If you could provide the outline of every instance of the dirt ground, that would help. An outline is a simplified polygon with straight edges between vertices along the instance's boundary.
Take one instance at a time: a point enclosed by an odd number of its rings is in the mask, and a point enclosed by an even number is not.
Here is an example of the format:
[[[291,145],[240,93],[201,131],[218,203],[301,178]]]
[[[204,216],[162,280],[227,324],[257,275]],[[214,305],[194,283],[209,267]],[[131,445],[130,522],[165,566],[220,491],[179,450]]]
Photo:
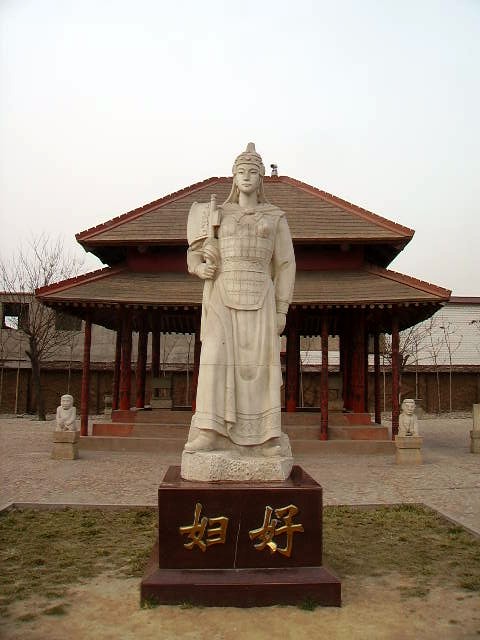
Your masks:
[[[434,588],[425,596],[404,597],[411,585],[405,579],[394,575],[365,579],[347,579],[343,581],[343,606],[339,608],[318,608],[313,611],[305,611],[295,607],[272,607],[251,609],[221,608],[187,608],[167,606],[145,609],[139,608],[139,580],[111,577],[104,575],[69,590],[58,603],[38,598],[16,604],[12,609],[12,616],[0,626],[3,640],[84,640],[157,640],[161,639],[196,640],[260,640],[281,637],[287,640],[304,640],[321,637],[338,640],[367,640],[386,639],[390,640],[469,639],[480,638],[480,596],[456,589]],[[55,614],[54,604],[61,605]]]

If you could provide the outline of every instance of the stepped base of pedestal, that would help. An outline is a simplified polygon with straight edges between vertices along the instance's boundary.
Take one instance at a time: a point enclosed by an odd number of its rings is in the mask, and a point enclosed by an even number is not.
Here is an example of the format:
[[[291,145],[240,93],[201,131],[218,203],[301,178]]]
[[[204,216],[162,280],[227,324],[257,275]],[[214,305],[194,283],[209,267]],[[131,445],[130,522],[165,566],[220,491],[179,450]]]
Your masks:
[[[141,584],[141,602],[167,605],[187,603],[200,606],[228,606],[248,608],[258,606],[315,604],[323,606],[341,606],[341,584],[338,578],[324,567],[304,567],[265,569],[237,569],[179,570],[158,568],[158,546],[156,545]]]

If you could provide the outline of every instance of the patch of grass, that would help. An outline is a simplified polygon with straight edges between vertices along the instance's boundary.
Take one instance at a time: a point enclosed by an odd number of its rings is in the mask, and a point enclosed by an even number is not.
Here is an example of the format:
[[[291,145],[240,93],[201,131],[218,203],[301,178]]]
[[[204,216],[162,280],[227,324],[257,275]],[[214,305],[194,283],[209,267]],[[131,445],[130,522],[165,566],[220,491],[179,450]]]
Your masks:
[[[415,597],[418,598],[422,598],[427,596],[429,592],[428,588],[417,585],[409,587],[398,587],[402,598],[411,598]]]
[[[53,598],[62,596],[66,586],[95,576],[110,570],[129,577],[141,575],[156,537],[156,510],[129,510],[113,511],[64,509],[60,511],[14,510],[0,514],[0,614],[6,614],[10,604],[34,596]]]
[[[154,598],[152,598],[146,597],[142,599],[141,604],[141,608],[147,609],[151,609],[157,607],[158,605],[158,601]]]
[[[36,619],[37,618],[36,614],[31,613],[27,613],[17,617],[16,619],[21,622],[30,622]]]
[[[108,572],[127,577],[141,577],[156,537],[156,509],[111,511],[66,509],[61,511],[12,510],[0,515],[0,614],[7,615],[11,604],[33,596],[44,598],[46,607],[48,599],[63,598],[68,585]],[[480,592],[480,541],[463,529],[445,521],[431,510],[414,505],[396,505],[363,510],[346,507],[325,507],[324,512],[324,560],[340,577],[357,576],[379,577],[393,573],[405,578],[407,586],[398,586],[403,598],[425,597],[432,586],[439,584],[460,587],[471,593]],[[44,609],[44,615],[63,615],[65,604]],[[300,608],[310,611],[315,603],[306,601]],[[46,612],[60,606],[58,614]],[[185,602],[181,608],[189,608],[195,605]],[[154,606],[154,602],[145,602],[144,607]]]
[[[430,509],[415,505],[395,505],[375,508],[371,510],[354,509],[349,507],[328,507],[324,509],[324,561],[341,576],[377,576],[394,572],[409,578],[415,578],[416,585],[408,589],[413,593],[422,594],[435,584],[449,584],[473,591],[480,591],[480,541],[460,526],[453,526]]]
[[[67,611],[67,607],[63,604],[59,604],[45,609],[43,612],[44,615],[55,616],[61,616],[66,615]]]
[[[310,598],[306,598],[299,606],[300,609],[306,611],[313,611],[318,607],[318,603]]]

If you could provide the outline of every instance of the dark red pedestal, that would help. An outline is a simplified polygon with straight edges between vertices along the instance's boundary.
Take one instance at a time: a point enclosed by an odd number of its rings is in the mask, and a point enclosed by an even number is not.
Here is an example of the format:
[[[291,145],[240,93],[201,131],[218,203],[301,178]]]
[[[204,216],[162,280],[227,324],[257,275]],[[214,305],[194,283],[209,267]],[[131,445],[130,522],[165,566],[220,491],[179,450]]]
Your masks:
[[[163,604],[176,604],[186,602],[207,606],[261,606],[277,604],[299,604],[308,601],[322,605],[341,606],[341,585],[339,580],[322,565],[322,487],[298,466],[294,466],[290,479],[276,483],[206,483],[181,480],[179,467],[170,467],[159,489],[159,537],[141,584],[141,600]]]

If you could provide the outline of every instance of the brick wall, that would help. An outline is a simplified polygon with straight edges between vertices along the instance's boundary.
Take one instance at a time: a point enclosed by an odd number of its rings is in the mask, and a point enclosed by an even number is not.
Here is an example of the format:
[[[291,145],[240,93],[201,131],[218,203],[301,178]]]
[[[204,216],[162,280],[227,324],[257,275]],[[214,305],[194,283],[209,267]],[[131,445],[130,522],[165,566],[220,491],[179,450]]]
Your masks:
[[[401,397],[418,397],[420,406],[428,413],[438,413],[437,379],[434,372],[421,372],[418,377],[418,395],[415,391],[415,374],[409,372],[402,374]],[[455,372],[452,377],[452,407],[453,411],[470,410],[473,403],[480,403],[480,372]],[[59,403],[61,395],[68,392],[68,371],[46,370],[41,373],[47,413],[54,413]],[[95,414],[103,413],[104,408],[104,396],[111,394],[112,388],[113,372],[109,370],[92,368],[90,384],[90,413]],[[17,376],[17,369],[4,369],[0,406],[0,413],[14,413]],[[21,369],[19,373],[18,413],[34,413],[35,401],[31,383],[31,374],[29,369]],[[320,372],[303,372],[303,399],[305,407],[320,407]],[[184,372],[172,372],[172,397],[174,406],[182,407],[187,405],[187,379]],[[81,386],[82,371],[76,369],[71,372],[69,392],[73,395],[78,413],[80,410]],[[440,387],[441,412],[449,411],[449,374],[442,371],[439,375]],[[390,373],[385,375],[385,408],[388,412],[391,407],[391,384]],[[369,373],[369,409],[373,412],[374,406],[373,373]],[[132,371],[131,407],[135,405],[135,372]],[[384,410],[384,376],[381,375],[381,409]],[[150,398],[150,376],[147,372],[146,397]],[[337,399],[335,389],[331,389],[329,395],[331,400]],[[331,374],[332,386],[335,378],[339,374]],[[191,389],[192,376],[190,372],[189,379],[189,388]]]

